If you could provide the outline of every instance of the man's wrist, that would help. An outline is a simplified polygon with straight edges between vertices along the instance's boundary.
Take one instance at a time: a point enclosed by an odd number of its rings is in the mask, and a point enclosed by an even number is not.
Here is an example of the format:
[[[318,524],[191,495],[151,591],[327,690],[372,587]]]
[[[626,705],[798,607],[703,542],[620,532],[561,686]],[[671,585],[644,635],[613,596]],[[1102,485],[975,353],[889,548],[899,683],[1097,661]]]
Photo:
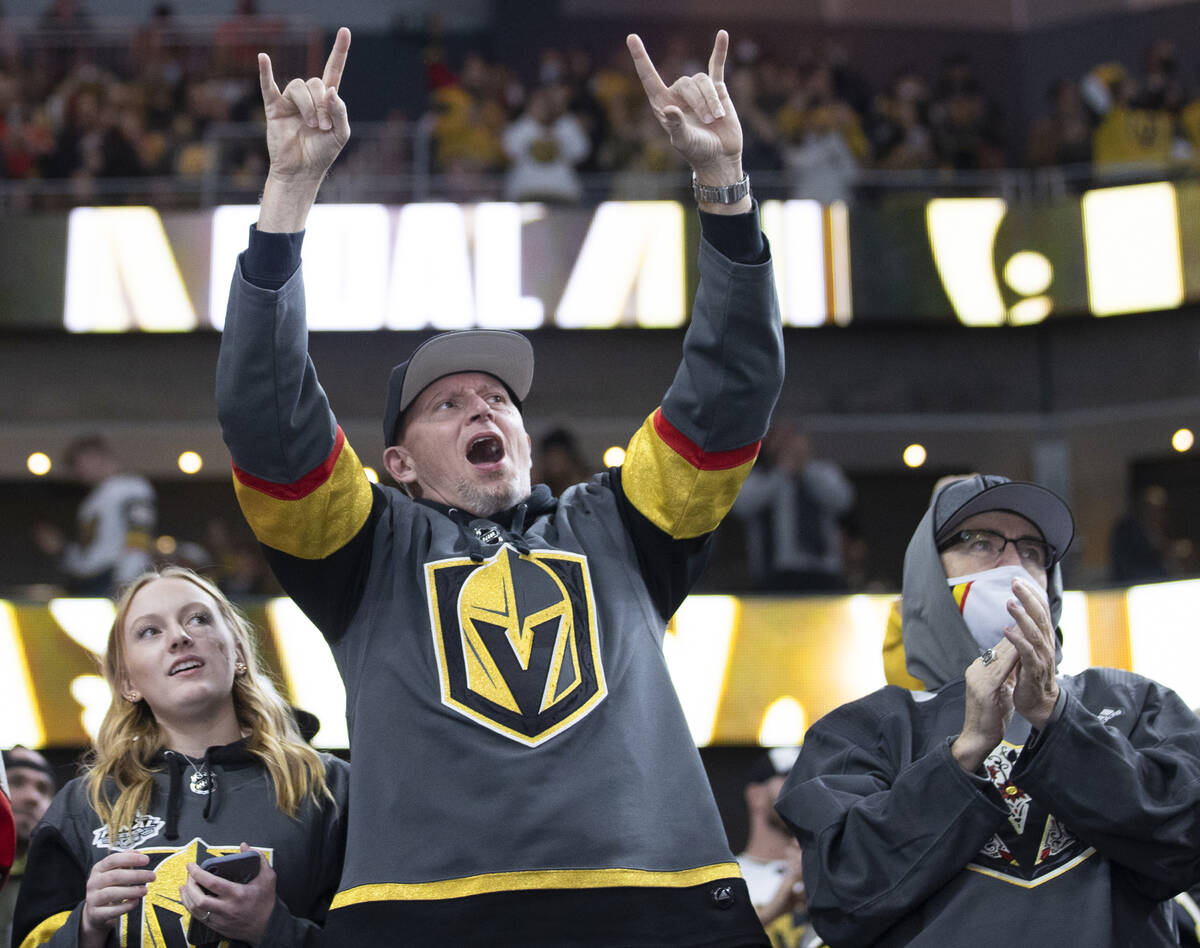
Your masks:
[[[1035,710],[1023,715],[1033,727],[1040,731],[1044,729],[1053,717],[1061,699],[1061,691],[1056,684],[1053,694]]]
[[[733,158],[720,160],[703,165],[693,166],[693,185],[702,188],[716,188],[721,189],[733,187],[745,178],[740,155]],[[725,215],[742,214],[751,210],[753,206],[752,200],[749,194],[732,203],[705,200],[693,187],[699,208],[708,213]]]
[[[273,171],[268,173],[264,187],[257,228],[264,233],[293,233],[304,229],[308,213],[316,199],[324,174],[317,177],[310,175],[285,175]]]
[[[744,173],[740,155],[734,158],[722,159],[706,164],[693,166],[693,172],[695,180],[700,185],[712,187],[725,187],[733,185],[744,177]]]
[[[718,186],[701,184],[694,171],[692,177],[693,192],[698,202],[705,203],[716,203],[733,204],[750,193],[750,183],[748,175],[743,175],[739,180],[729,185],[722,185]]]
[[[983,763],[991,749],[983,747],[982,743],[960,734],[955,738],[950,747],[951,755],[963,770],[969,774],[974,774]]]

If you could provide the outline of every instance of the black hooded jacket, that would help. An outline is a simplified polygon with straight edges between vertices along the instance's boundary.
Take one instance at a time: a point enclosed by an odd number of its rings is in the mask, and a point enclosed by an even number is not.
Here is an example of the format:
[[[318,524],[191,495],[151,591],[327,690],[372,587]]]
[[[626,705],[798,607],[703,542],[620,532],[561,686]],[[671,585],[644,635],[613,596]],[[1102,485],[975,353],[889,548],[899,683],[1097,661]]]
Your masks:
[[[949,750],[964,720],[965,669],[979,652],[956,606],[935,547],[932,515],[927,513],[912,538],[905,560],[903,596],[903,663],[889,662],[889,680],[905,680],[835,710],[813,725],[777,806],[802,844],[808,905],[816,930],[836,948],[903,945],[1009,947],[1016,941],[1029,948],[1178,945],[1164,900],[1200,879],[1200,719],[1170,690],[1131,672],[1098,668],[1059,678],[1061,697],[1049,724],[1038,733],[1016,714],[1003,739],[976,774],[964,773]],[[1057,565],[1047,583],[1053,621],[1061,616],[1061,579]]]

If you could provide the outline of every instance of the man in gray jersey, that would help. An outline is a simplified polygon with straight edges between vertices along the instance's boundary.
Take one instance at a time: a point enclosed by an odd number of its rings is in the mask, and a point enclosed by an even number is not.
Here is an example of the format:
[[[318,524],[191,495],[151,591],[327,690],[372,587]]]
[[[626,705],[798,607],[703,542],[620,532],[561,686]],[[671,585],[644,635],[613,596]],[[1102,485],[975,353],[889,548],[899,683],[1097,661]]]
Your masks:
[[[346,685],[353,767],[345,870],[324,931],[327,944],[502,946],[745,946],[767,944],[732,855],[662,654],[664,627],[698,576],[711,537],[757,454],[782,378],[782,338],[769,256],[741,165],[741,129],[723,81],[728,35],[718,32],[707,71],[664,84],[636,35],[627,42],[653,111],[694,172],[701,226],[700,279],[680,366],[661,403],[631,440],[625,463],[555,495],[530,481],[530,445],[521,407],[533,381],[532,346],[516,332],[468,331],[434,336],[391,372],[384,410],[385,468],[402,489],[370,484],[333,414],[308,357],[300,250],[307,215],[324,175],[351,133],[338,90],[351,38],[341,30],[323,76],[276,87],[267,55],[258,58],[271,163],[257,225],[234,274],[217,373],[218,408],[240,503],[277,577],[329,642]]]

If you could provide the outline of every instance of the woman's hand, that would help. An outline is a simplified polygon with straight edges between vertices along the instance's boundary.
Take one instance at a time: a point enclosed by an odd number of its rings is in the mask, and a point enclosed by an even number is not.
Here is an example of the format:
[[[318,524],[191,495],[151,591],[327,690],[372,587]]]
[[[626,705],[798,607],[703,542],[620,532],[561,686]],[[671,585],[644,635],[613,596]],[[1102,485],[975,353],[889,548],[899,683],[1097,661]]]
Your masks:
[[[113,853],[96,863],[89,874],[80,926],[80,944],[86,946],[103,946],[109,932],[117,923],[121,916],[131,911],[147,893],[149,884],[156,878],[153,871],[141,868],[149,864],[149,857],[142,852],[131,851]]]
[[[188,912],[209,928],[229,938],[255,945],[260,944],[275,904],[276,874],[264,856],[259,852],[260,868],[256,877],[248,883],[239,883],[224,879],[202,869],[195,862],[187,865],[188,880],[180,889],[180,898]],[[244,841],[240,846],[243,853],[251,848]]]

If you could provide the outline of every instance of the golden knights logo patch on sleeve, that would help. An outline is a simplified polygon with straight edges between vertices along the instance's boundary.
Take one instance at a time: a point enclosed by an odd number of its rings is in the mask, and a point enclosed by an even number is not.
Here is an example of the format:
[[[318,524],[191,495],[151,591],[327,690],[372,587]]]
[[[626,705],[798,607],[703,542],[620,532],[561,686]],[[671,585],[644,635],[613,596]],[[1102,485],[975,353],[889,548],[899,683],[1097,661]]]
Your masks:
[[[442,703],[478,724],[531,748],[572,727],[605,699],[607,690],[600,651],[591,581],[585,556],[553,550],[538,550],[523,556],[506,543],[490,558],[478,564],[465,557],[426,564],[431,627],[439,669]]]

